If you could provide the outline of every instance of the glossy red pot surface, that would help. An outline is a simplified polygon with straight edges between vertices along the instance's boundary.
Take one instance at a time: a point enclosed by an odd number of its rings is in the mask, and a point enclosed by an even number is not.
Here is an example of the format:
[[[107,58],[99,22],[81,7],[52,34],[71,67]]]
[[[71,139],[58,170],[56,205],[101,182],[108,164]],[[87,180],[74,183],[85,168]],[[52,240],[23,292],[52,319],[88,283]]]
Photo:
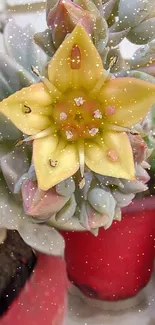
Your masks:
[[[67,294],[67,284],[66,267],[65,262],[62,257],[58,257],[45,255],[39,255],[37,261],[34,271],[29,280],[24,287],[18,297],[14,301],[7,312],[0,320],[0,325],[60,325],[64,324],[64,319],[66,310]]]
[[[96,237],[89,232],[62,232],[66,242],[66,249],[65,256],[67,264],[67,269],[69,277],[75,285],[79,287],[84,294],[93,298],[112,301],[126,298],[134,296],[147,284],[151,276],[153,268],[155,253],[155,197],[145,199],[137,200],[124,210],[123,217],[121,222],[115,221],[107,231],[100,227],[99,235]]]

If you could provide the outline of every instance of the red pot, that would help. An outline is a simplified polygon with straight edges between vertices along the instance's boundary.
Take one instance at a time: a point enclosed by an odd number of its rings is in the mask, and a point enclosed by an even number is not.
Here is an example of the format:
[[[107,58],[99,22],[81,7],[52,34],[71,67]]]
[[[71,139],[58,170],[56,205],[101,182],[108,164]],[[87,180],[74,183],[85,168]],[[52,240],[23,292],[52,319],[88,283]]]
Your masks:
[[[106,231],[101,227],[98,237],[93,236],[90,232],[63,232],[66,243],[66,250],[65,254],[67,265],[67,269],[69,277],[78,288],[87,296],[98,299],[104,300],[115,301],[135,296],[149,281],[153,268],[155,253],[155,197],[134,201],[128,208],[124,209],[122,221],[120,222],[115,221],[111,227]]]
[[[11,304],[10,308],[0,321],[1,325],[44,325],[62,325],[64,320],[66,308],[66,304],[67,300],[66,297],[67,287],[66,266],[63,258],[53,256],[43,255],[39,255],[36,266],[34,272],[22,291],[21,292],[16,300]]]

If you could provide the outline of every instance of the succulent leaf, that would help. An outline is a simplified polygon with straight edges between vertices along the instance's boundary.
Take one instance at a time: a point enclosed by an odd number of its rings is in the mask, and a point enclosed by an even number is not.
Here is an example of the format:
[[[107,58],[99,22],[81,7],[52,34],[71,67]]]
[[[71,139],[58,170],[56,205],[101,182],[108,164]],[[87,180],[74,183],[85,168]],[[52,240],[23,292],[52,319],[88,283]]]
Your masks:
[[[130,40],[132,43],[140,45],[145,44],[151,41],[155,38],[155,17],[154,17],[147,20],[143,21],[137,26],[131,29],[127,36],[128,40]]]
[[[133,27],[137,26],[140,23],[148,16],[154,6],[154,0],[129,0],[131,1],[125,0],[120,0],[119,3],[119,13],[118,13],[121,24],[124,28]]]

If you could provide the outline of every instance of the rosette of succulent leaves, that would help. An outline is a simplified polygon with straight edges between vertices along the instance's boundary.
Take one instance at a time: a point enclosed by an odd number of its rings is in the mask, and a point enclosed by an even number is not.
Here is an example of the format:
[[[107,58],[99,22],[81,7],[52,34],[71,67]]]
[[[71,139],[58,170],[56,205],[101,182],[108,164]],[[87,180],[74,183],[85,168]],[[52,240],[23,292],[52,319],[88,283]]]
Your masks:
[[[136,173],[136,180],[132,181],[99,175],[85,168],[85,186],[81,189],[76,184],[76,175],[56,185],[55,191],[62,200],[57,205],[55,210],[42,215],[29,213],[23,204],[21,189],[28,180],[34,185],[38,198],[37,205],[40,200],[44,200],[43,193],[37,189],[35,170],[31,162],[32,154],[32,145],[24,145],[16,147],[16,142],[23,136],[11,122],[1,115],[0,122],[0,167],[1,171],[0,200],[1,215],[0,224],[1,229],[17,229],[24,240],[31,246],[39,251],[58,255],[63,254],[64,242],[56,229],[90,230],[96,236],[100,227],[109,228],[114,220],[121,220],[122,208],[128,205],[134,198],[137,193],[147,192],[149,177],[147,169],[150,168],[153,147],[155,142],[154,138],[155,120],[154,107],[150,108],[150,112],[143,122],[133,128],[133,132],[129,135],[134,157]],[[90,36],[100,54],[108,78],[124,77],[128,76],[145,80],[153,83],[155,82],[153,61],[155,61],[155,5],[154,0],[148,1],[130,0],[132,1],[122,0],[96,1],[76,0],[75,3],[83,9],[90,12],[94,17],[94,23]],[[56,41],[57,29],[54,34],[51,29],[51,22],[49,18],[60,3],[48,0],[46,7],[46,15],[48,28],[42,33],[37,33],[29,26],[22,29],[12,20],[7,23],[3,32],[4,47],[5,51],[0,53],[0,101],[20,89],[39,82],[39,78],[33,73],[31,67],[35,67],[45,76],[48,62],[59,46]],[[134,54],[131,60],[126,60],[121,56],[120,44],[125,37],[133,43],[141,46]],[[50,191],[45,197],[50,199],[46,203],[51,202],[51,195]],[[32,190],[26,195],[31,196]]]

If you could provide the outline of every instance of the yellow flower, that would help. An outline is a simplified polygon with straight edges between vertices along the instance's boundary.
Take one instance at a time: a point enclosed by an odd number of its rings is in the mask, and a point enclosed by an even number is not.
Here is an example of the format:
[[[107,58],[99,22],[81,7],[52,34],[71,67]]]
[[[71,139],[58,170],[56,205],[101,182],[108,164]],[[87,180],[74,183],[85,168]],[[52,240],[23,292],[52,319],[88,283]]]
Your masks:
[[[33,158],[39,186],[42,190],[46,190],[74,174],[80,168],[81,176],[83,177],[85,164],[93,171],[100,174],[133,180],[135,176],[135,171],[132,151],[126,130],[144,118],[152,104],[155,102],[155,85],[144,81],[131,78],[122,78],[106,80],[101,59],[96,49],[85,30],[81,25],[77,25],[71,34],[67,37],[50,62],[48,68],[48,79],[43,77],[40,83],[21,90],[12,95],[0,103],[0,111],[5,115],[24,133],[31,136],[26,140],[33,140]]]

